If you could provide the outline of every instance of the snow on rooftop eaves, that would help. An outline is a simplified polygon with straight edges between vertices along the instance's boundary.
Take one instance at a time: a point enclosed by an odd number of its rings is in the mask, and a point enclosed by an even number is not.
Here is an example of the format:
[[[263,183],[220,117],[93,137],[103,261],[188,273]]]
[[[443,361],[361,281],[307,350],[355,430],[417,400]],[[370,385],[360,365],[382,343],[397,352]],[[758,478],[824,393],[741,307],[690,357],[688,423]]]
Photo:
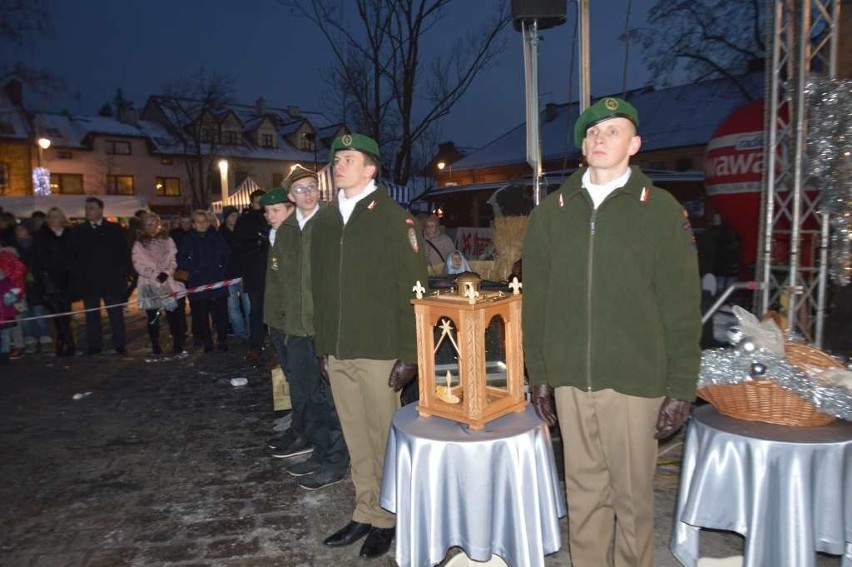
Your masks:
[[[748,101],[738,87],[725,78],[656,90],[641,89],[628,95],[628,100],[636,107],[640,120],[639,133],[642,138],[642,151],[647,151],[706,144],[723,119]],[[552,110],[549,122],[546,108],[541,111],[540,132],[543,162],[566,157],[579,157],[580,153],[573,143],[573,130],[578,114],[578,103],[559,104]],[[526,163],[526,125],[522,123],[479,149],[452,164],[455,171]],[[759,98],[763,91],[763,74],[756,73],[739,78],[752,99]]]

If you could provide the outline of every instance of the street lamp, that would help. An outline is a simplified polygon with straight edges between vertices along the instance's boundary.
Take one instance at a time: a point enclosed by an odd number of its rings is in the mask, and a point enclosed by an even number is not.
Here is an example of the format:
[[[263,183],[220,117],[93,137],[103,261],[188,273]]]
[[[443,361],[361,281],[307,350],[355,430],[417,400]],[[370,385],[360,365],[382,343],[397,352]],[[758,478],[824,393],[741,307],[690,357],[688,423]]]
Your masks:
[[[445,168],[447,164],[443,161],[441,161],[436,164],[439,171],[443,171]]]
[[[218,161],[218,165],[220,172],[221,189],[223,205],[226,205],[228,200],[228,169],[229,165],[227,159],[221,159]]]
[[[38,163],[39,167],[42,167],[43,161],[43,151],[48,149],[52,143],[48,138],[42,137],[37,140],[37,145],[39,146],[38,159],[39,157]]]

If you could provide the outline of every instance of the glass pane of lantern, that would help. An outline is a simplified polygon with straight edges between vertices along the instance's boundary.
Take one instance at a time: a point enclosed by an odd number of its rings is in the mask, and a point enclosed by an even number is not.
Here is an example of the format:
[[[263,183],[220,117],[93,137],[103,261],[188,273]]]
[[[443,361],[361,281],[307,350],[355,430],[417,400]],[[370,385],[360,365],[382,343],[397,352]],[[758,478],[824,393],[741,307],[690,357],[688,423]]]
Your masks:
[[[461,402],[462,392],[459,370],[458,334],[456,323],[448,317],[441,317],[433,329],[435,349],[434,355],[435,365],[435,372],[436,396],[443,401],[454,404]]]
[[[485,331],[486,377],[486,386],[493,388],[499,388],[508,391],[506,356],[506,330],[504,320],[499,315],[493,317],[489,323]]]

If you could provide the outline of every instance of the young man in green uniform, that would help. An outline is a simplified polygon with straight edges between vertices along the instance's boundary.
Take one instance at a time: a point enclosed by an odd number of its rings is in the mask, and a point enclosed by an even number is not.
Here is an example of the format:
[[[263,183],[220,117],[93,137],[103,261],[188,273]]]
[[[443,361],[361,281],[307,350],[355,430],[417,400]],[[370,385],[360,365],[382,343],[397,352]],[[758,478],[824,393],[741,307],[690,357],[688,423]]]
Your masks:
[[[313,232],[312,255],[316,348],[325,366],[351,458],[351,472],[356,495],[356,506],[350,523],[324,540],[325,545],[336,547],[349,545],[367,536],[360,552],[361,557],[378,557],[387,552],[393,539],[395,520],[393,515],[380,507],[379,498],[384,457],[392,417],[399,404],[399,392],[416,374],[416,346],[414,313],[410,301],[415,283],[428,281],[422,239],[413,219],[394,202],[384,186],[375,184],[380,154],[377,143],[367,136],[352,134],[336,138],[330,151],[337,197],[332,204],[317,215]]]
[[[587,109],[575,123],[575,143],[580,147],[589,167],[580,169],[531,213],[523,251],[524,289],[523,334],[526,362],[536,410],[551,426],[559,422],[563,438],[572,566],[597,567],[608,565],[611,543],[614,566],[652,567],[653,484],[658,440],[672,435],[687,419],[695,394],[700,355],[700,289],[695,248],[690,225],[681,204],[628,162],[640,149],[637,111],[627,101],[606,97]]]
[[[313,304],[311,287],[310,252],[314,220],[320,208],[317,177],[314,172],[297,166],[281,187],[273,189],[261,199],[261,205],[266,207],[266,217],[271,226],[264,301],[264,322],[269,326],[269,335],[289,384],[292,404],[291,427],[272,451],[274,457],[285,458],[313,450],[310,459],[291,465],[287,470],[290,475],[301,477],[300,487],[315,490],[343,480],[349,464],[348,453],[329,388],[323,381],[314,348]],[[295,202],[295,212],[289,215],[283,210]]]

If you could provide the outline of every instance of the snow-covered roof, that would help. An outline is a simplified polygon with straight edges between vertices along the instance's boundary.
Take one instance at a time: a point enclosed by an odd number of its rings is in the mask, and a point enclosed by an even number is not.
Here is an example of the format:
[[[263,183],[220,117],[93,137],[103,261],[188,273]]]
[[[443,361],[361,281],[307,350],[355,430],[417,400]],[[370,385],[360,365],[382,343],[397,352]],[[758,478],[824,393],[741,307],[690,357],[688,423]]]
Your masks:
[[[238,145],[217,144],[215,148],[216,153],[225,157],[296,161],[314,161],[314,151],[302,151],[290,144],[285,136],[296,131],[303,122],[307,121],[315,128],[327,128],[333,125],[325,116],[318,112],[298,110],[295,106],[286,109],[265,107],[263,113],[259,114],[257,105],[229,104],[220,113],[233,112],[243,124],[244,132],[254,132],[265,118],[269,118],[278,128],[278,148],[256,146],[249,137],[244,137]],[[144,121],[140,121],[140,127],[145,131],[152,142],[156,152],[166,154],[179,154],[185,151],[183,145],[162,125],[151,126],[142,125]],[[178,101],[187,111],[191,111],[194,104],[201,105],[199,101],[183,100],[177,101],[169,97],[154,95],[149,98],[148,104],[155,104],[167,110]],[[325,144],[318,143],[317,155],[325,155],[328,149]],[[180,118],[177,112],[165,112],[172,119],[180,119],[186,121],[187,117]]]
[[[98,116],[84,116],[50,113],[35,113],[34,118],[35,128],[39,135],[49,138],[54,145],[58,147],[83,148],[85,139],[88,135],[99,135],[129,137],[147,137],[146,133],[136,125],[122,122],[114,118]]]
[[[706,144],[722,120],[737,108],[748,102],[738,87],[729,80],[721,79],[655,90],[641,89],[629,93],[627,98],[636,108],[640,119],[639,133],[642,138],[642,151],[647,151]],[[549,110],[542,108],[540,126],[543,161],[555,160],[567,156],[579,156],[579,150],[573,145],[573,127],[579,113],[578,102],[557,105]],[[522,163],[526,163],[526,124],[522,123],[476,151],[453,163],[453,170],[457,171]],[[763,91],[763,74],[757,73],[739,78],[751,98],[760,98]]]
[[[0,108],[0,138],[4,139],[27,140],[30,138],[30,128],[24,114],[14,107],[10,106]]]

